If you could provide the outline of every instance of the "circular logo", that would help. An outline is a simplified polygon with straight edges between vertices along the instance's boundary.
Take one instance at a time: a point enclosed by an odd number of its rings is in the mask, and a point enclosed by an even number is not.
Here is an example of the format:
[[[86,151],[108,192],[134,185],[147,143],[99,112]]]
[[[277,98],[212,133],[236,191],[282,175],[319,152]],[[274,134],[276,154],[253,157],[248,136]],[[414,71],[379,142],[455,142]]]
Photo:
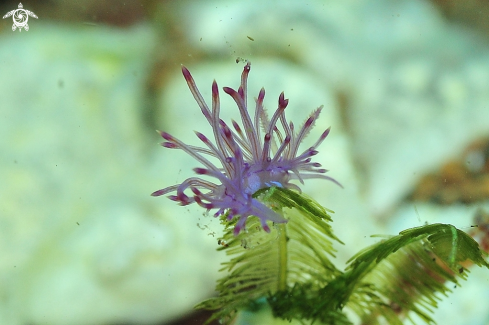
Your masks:
[[[28,16],[25,10],[21,9],[17,9],[13,16],[13,20],[15,25],[20,28],[22,28],[26,25],[28,20]]]

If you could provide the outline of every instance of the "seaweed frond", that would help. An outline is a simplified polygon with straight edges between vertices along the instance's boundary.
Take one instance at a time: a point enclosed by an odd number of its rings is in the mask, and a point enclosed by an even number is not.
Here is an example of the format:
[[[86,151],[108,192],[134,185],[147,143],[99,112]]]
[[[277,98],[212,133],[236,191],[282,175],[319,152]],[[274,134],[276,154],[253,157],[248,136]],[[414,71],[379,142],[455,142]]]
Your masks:
[[[412,312],[429,324],[435,323],[429,315],[436,306],[441,294],[445,296],[451,291],[447,285],[447,281],[459,285],[458,278],[466,279],[468,271],[467,267],[472,263],[481,266],[489,267],[484,258],[485,253],[480,250],[478,244],[467,234],[451,225],[443,224],[433,224],[404,230],[397,236],[392,237],[363,250],[351,259],[344,280],[351,284],[356,284],[349,301],[348,306],[360,316],[363,324],[381,324],[383,320],[390,324],[402,324],[402,320],[406,318],[413,320],[409,312]]]
[[[221,240],[226,244],[218,250],[224,250],[232,257],[230,261],[223,263],[222,271],[230,272],[218,281],[216,289],[219,293],[218,297],[208,299],[195,307],[201,309],[218,310],[209,320],[220,319],[225,323],[230,322],[235,316],[237,310],[251,306],[261,297],[272,297],[276,294],[285,293],[292,287],[304,292],[317,290],[341,274],[329,259],[335,255],[332,240],[340,242],[334,235],[329,224],[331,218],[328,211],[311,199],[303,195],[287,189],[274,187],[256,192],[255,196],[272,208],[279,210],[288,220],[287,224],[275,224],[269,233],[264,232],[260,226],[260,219],[250,218],[245,226],[248,231],[233,235],[233,222],[229,223],[224,215],[222,219],[227,231]],[[291,299],[287,301],[297,301],[304,298]],[[284,318],[288,316],[278,315]]]

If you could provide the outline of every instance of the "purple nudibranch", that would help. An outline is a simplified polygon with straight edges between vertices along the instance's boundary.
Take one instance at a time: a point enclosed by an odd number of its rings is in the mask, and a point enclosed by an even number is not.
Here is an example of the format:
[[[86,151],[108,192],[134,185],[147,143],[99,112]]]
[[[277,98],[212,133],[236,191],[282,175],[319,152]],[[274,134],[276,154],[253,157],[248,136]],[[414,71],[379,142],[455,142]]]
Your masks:
[[[261,89],[256,100],[255,113],[252,120],[248,110],[247,99],[247,81],[250,70],[250,62],[245,65],[241,78],[241,84],[237,91],[226,86],[222,90],[232,97],[238,106],[243,127],[242,129],[236,121],[232,120],[233,131],[220,117],[220,103],[218,87],[215,80],[212,85],[212,109],[209,108],[198,89],[193,78],[187,68],[182,67],[182,73],[194,98],[213,131],[214,143],[201,133],[195,132],[198,138],[204,143],[205,147],[199,147],[186,144],[166,132],[157,131],[165,141],[160,145],[172,149],[181,149],[194,158],[204,167],[195,168],[194,172],[199,175],[205,175],[218,181],[214,182],[198,177],[191,177],[176,185],[170,186],[154,192],[150,195],[155,196],[174,193],[168,197],[182,205],[187,205],[195,202],[207,210],[218,209],[214,216],[216,217],[227,213],[227,219],[239,218],[234,229],[235,236],[244,229],[246,221],[249,216],[259,217],[263,229],[267,232],[271,231],[266,222],[283,223],[288,221],[282,215],[252,196],[258,190],[275,186],[300,190],[298,186],[290,181],[297,180],[303,185],[304,179],[317,178],[330,180],[341,186],[336,180],[323,174],[327,171],[319,163],[311,161],[311,157],[318,153],[317,148],[329,134],[330,128],[326,129],[315,143],[298,155],[299,146],[313,126],[321,111],[322,106],[313,111],[298,132],[295,132],[294,124],[286,121],[285,112],[288,102],[283,92],[279,96],[277,109],[270,119],[263,106],[265,90]],[[216,157],[222,167],[217,166],[206,157]],[[275,125],[280,121],[284,134]],[[189,189],[189,196],[185,193]]]

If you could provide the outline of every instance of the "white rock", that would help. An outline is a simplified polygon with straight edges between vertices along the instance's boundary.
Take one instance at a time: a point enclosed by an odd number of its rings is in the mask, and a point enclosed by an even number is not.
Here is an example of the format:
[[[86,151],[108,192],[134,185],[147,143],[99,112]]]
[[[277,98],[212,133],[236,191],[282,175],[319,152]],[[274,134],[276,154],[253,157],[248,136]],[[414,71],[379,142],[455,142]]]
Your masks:
[[[1,115],[0,139],[2,151],[0,169],[0,256],[0,290],[4,298],[0,304],[0,324],[95,324],[120,322],[151,323],[180,315],[212,292],[219,264],[216,239],[197,227],[199,216],[191,215],[168,200],[149,197],[152,191],[170,185],[165,159],[169,156],[156,143],[157,136],[143,125],[142,110],[144,83],[149,67],[149,55],[155,41],[154,33],[145,25],[122,31],[99,27],[63,27],[48,25],[40,21],[26,34],[11,34],[0,39],[0,59],[2,63],[2,75],[0,79]],[[148,153],[148,143],[155,143]]]

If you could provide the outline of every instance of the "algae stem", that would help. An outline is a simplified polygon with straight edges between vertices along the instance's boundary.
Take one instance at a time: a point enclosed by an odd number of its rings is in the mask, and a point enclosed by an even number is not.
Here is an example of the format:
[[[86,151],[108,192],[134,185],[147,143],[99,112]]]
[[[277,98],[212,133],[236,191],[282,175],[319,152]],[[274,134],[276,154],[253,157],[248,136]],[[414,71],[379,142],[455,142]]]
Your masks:
[[[279,240],[278,248],[279,250],[278,255],[279,253],[278,260],[279,265],[278,280],[278,291],[285,291],[287,287],[287,241],[286,224],[278,224],[277,227],[278,228]]]

